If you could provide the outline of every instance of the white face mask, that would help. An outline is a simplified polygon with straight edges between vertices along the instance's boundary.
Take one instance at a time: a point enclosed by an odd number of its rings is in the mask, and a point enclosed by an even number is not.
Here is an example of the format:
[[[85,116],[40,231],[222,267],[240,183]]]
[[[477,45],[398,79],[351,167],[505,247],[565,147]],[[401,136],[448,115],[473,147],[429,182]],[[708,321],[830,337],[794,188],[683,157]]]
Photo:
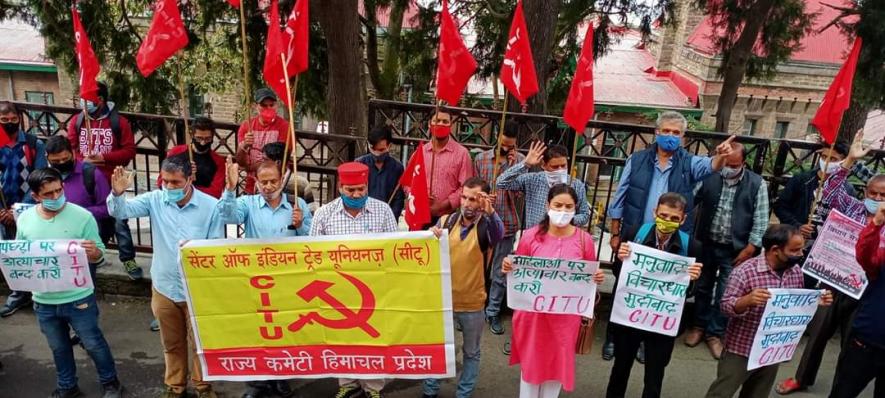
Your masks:
[[[563,227],[570,224],[576,212],[571,212],[548,209],[548,216],[552,224],[558,227]]]
[[[841,166],[842,161],[836,162],[831,162],[830,161],[828,165],[823,159],[819,159],[819,169],[824,170],[827,175],[832,174],[838,171]]]
[[[569,177],[568,173],[566,169],[559,169],[561,170],[549,171],[545,171],[547,179],[549,185],[552,186],[556,184],[564,184],[568,183],[568,179]]]

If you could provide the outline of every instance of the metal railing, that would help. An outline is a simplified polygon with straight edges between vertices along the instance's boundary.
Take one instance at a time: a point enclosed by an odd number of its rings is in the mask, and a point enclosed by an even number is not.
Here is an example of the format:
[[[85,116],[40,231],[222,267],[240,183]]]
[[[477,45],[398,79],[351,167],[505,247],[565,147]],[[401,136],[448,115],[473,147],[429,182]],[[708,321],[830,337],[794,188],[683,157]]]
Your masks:
[[[594,231],[601,238],[609,223],[604,210],[608,207],[627,156],[653,142],[654,128],[649,126],[598,121],[590,121],[586,136],[578,140],[577,159],[577,176],[587,184]],[[310,181],[317,201],[324,203],[337,196],[335,166],[361,155],[365,147],[362,137],[298,131],[297,153],[299,174]],[[156,188],[156,176],[166,152],[173,144],[184,142],[184,121],[179,117],[121,112],[129,120],[136,138],[137,156],[130,166],[136,171],[136,184],[130,193],[137,194]],[[736,140],[746,146],[748,166],[767,180],[772,201],[790,175],[807,170],[816,164],[818,144],[804,141],[740,136]],[[418,143],[429,140],[428,123],[436,107],[429,105],[372,99],[369,103],[368,125],[388,124],[394,128],[395,136],[392,152],[405,164]],[[450,107],[453,118],[453,137],[474,153],[494,147],[501,118],[501,111]],[[559,117],[533,114],[508,113],[507,120],[519,125],[518,143],[524,152],[533,140],[544,140],[548,145],[559,144],[573,150],[574,131],[565,125]],[[22,128],[43,138],[58,134],[66,134],[66,126],[79,109],[38,104],[16,103],[22,114]],[[707,154],[728,135],[720,133],[690,131],[686,133],[685,147],[693,154]],[[224,156],[235,153],[238,143],[237,136],[238,124],[216,121],[215,149]],[[146,219],[134,220],[133,238],[139,250],[150,250],[150,236]],[[885,160],[885,152],[875,151],[868,162],[870,167],[881,169]],[[598,249],[602,249],[604,239],[598,239]]]

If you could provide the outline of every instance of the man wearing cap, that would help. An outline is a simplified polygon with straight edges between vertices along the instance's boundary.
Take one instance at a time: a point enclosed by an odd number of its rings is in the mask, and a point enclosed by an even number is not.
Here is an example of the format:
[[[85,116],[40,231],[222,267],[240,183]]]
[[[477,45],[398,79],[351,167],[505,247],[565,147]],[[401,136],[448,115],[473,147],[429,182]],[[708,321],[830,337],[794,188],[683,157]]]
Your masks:
[[[338,168],[338,184],[340,196],[318,209],[314,215],[310,228],[310,236],[384,233],[396,231],[397,226],[390,207],[384,202],[368,197],[368,182],[369,168],[364,164],[356,162],[343,163]],[[385,385],[384,379],[364,380],[359,380],[340,378],[339,383],[339,389],[334,398],[351,398],[359,396],[362,388],[367,398],[381,398],[380,391]]]
[[[290,135],[288,130],[289,126],[288,122],[277,113],[277,98],[273,91],[267,88],[259,88],[255,93],[254,98],[255,102],[254,107],[258,116],[248,120],[240,126],[237,136],[237,142],[240,143],[236,153],[236,162],[247,171],[245,190],[247,194],[255,194],[256,171],[257,167],[264,159],[263,148],[265,144],[276,142],[287,142]]]

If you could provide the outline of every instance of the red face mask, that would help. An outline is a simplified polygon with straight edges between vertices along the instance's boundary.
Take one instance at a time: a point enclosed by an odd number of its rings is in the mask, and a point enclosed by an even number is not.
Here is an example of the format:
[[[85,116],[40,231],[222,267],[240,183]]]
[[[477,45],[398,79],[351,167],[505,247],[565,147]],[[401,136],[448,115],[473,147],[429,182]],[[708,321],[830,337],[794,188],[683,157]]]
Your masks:
[[[260,111],[260,116],[263,122],[267,124],[269,124],[273,122],[277,115],[276,110],[275,108],[262,108]]]
[[[439,125],[431,125],[431,131],[434,137],[442,139],[450,136],[451,126]]]

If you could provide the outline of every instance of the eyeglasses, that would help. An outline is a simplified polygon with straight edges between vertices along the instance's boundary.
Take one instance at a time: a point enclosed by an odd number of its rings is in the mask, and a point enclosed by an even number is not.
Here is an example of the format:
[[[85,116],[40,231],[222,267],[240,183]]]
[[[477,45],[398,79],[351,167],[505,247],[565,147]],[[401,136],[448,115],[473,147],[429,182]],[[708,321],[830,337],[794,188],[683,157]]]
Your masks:
[[[196,136],[192,139],[196,142],[202,143],[204,144],[213,142],[213,137],[196,137]]]

